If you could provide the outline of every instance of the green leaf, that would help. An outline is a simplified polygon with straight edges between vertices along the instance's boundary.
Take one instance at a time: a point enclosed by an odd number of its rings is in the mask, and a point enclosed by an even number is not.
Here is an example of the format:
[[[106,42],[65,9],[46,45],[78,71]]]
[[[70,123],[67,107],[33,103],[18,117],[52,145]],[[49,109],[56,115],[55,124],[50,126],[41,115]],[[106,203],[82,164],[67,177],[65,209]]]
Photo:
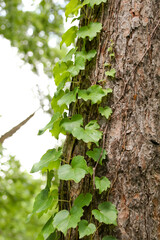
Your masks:
[[[65,118],[61,121],[60,126],[64,128],[66,132],[72,133],[73,129],[77,129],[79,127],[83,124],[83,120],[82,115],[78,114],[74,115],[71,119],[71,121],[69,118]]]
[[[76,57],[80,56],[84,58],[84,59],[89,61],[93,58],[94,58],[97,53],[97,51],[95,50],[90,50],[89,52],[83,51],[76,52]]]
[[[53,203],[57,204],[58,196],[58,191],[56,190],[54,190],[50,193],[48,189],[49,188],[46,188],[44,189],[36,196],[35,201],[33,207],[33,213],[40,213],[45,211],[49,209],[53,204]]]
[[[51,130],[50,131],[53,137],[54,136],[57,140],[58,138],[60,133],[64,134],[65,136],[66,133],[62,127],[61,128],[60,124],[62,120],[62,117],[60,118],[56,121],[55,121]]]
[[[92,211],[92,213],[96,219],[100,222],[102,222],[106,224],[112,224],[116,226],[117,226],[117,211],[114,205],[110,202],[104,202],[98,206],[98,208],[99,210],[96,209]]]
[[[93,5],[98,5],[102,3],[103,1],[105,4],[106,0],[85,0],[84,3],[85,4],[90,4],[91,7],[95,6]]]
[[[75,55],[77,48],[76,46],[76,48],[72,48],[66,55],[62,60],[62,61],[67,63],[68,61],[72,61],[72,57],[74,53]]]
[[[79,226],[78,230],[80,235],[80,239],[84,237],[84,236],[88,236],[92,234],[96,231],[96,226],[93,224],[92,223],[88,224],[88,221],[84,220],[83,220],[79,222],[78,226]]]
[[[66,210],[63,210],[57,213],[55,217],[54,216],[53,226],[56,228],[60,231],[64,233],[65,236],[67,234],[67,230],[71,228],[76,228],[79,221],[83,214],[83,209],[75,206],[73,206],[70,212]]]
[[[104,107],[99,107],[98,110],[101,114],[101,115],[106,117],[106,119],[108,119],[112,113],[112,109],[110,107],[106,106],[107,107],[102,108]]]
[[[53,217],[54,216],[50,217],[51,218],[47,221],[42,230],[41,233],[43,235],[44,239],[45,240],[50,236],[50,234],[54,232],[55,230],[55,228],[53,226]]]
[[[86,193],[86,194],[81,193],[75,200],[74,202],[74,206],[76,206],[82,208],[85,206],[89,206],[89,205],[92,200],[92,195],[90,193]]]
[[[73,129],[72,134],[75,137],[79,140],[83,140],[85,143],[94,142],[98,147],[98,143],[102,136],[102,132],[96,129],[99,129],[99,126],[96,120],[92,120],[94,121],[90,121],[85,127],[85,129],[81,128],[83,127],[78,127],[77,129]]]
[[[51,120],[44,128],[39,130],[38,135],[42,135],[47,129],[51,130],[55,121],[57,121],[61,115],[58,111],[57,113],[53,114],[53,118],[52,116]]]
[[[63,61],[61,62],[57,62],[54,67],[53,72],[54,79],[56,86],[59,86],[59,84],[65,82],[70,81],[70,73],[66,70],[68,70],[68,61],[67,63]]]
[[[101,89],[103,88],[99,85],[94,85],[90,87],[86,90],[87,89],[79,90],[78,94],[78,98],[81,99],[81,97],[84,101],[91,100],[91,103],[94,104],[98,102],[101,102],[102,98],[103,97],[107,95],[106,89]]]
[[[110,71],[105,72],[105,75],[111,77],[111,78],[115,78],[116,70],[115,69],[111,69]]]
[[[73,14],[77,15],[78,13],[78,9],[82,7],[84,5],[82,5],[80,0],[71,0],[66,6],[65,14],[66,18],[73,15]]]
[[[112,236],[104,236],[102,240],[116,240],[118,239]]]
[[[89,37],[90,42],[95,36],[96,38],[97,33],[99,33],[100,32],[102,28],[102,24],[97,22],[91,22],[88,26],[84,26],[80,28],[77,32],[77,36],[80,38],[84,38],[83,39],[87,37]]]
[[[72,91],[67,91],[67,92],[62,98],[58,100],[58,104],[59,106],[67,104],[65,105],[69,105],[71,102],[75,102],[76,101],[76,97],[78,90],[78,88],[76,88]]]
[[[73,26],[67,30],[62,36],[62,40],[60,44],[60,48],[63,44],[64,43],[65,43],[67,47],[71,45],[72,42],[74,44],[76,36],[77,36],[77,31],[78,27],[77,26]]]
[[[115,58],[115,54],[113,53],[112,53],[108,55],[112,58]]]
[[[99,194],[100,194],[104,191],[106,191],[109,187],[110,189],[110,183],[109,179],[105,177],[99,178],[100,177],[95,177],[95,181],[96,189],[99,189]]]
[[[49,165],[58,160],[60,157],[62,153],[62,152],[61,148],[58,152],[56,149],[51,149],[49,150],[43,155],[41,159],[38,163],[34,164],[31,170],[31,173],[33,173],[44,169],[45,168],[49,167]]]
[[[97,162],[99,160],[99,162],[102,166],[102,162],[104,158],[105,160],[107,153],[105,149],[103,149],[103,151],[100,161],[99,159],[102,151],[102,148],[93,148],[93,151],[88,151],[85,153],[95,161]]]
[[[79,74],[80,70],[84,70],[85,68],[85,59],[83,57],[79,56],[75,58],[75,64],[71,63],[73,64],[69,66],[71,67],[68,68],[68,72],[70,73],[72,77],[77,76]]]
[[[77,156],[72,159],[71,165],[67,164],[61,166],[58,170],[58,175],[59,179],[64,180],[73,180],[77,183],[80,182],[81,179],[84,178],[85,174],[89,173],[92,174],[93,172],[92,168],[87,166],[87,164],[85,160],[82,156]]]
[[[62,114],[63,113],[66,108],[66,110],[68,109],[66,104],[64,104],[60,106],[59,107],[58,102],[65,94],[66,93],[62,90],[59,91],[55,93],[53,98],[51,102],[52,109],[54,110],[54,113],[58,112]]]

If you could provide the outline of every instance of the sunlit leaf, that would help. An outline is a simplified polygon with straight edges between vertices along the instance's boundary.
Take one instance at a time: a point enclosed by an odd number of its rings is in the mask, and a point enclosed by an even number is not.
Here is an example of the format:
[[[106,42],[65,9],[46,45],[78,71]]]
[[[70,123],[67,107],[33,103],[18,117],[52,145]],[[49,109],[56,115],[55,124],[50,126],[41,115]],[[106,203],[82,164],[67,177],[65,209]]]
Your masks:
[[[100,222],[102,222],[106,224],[112,224],[116,226],[117,226],[117,211],[114,205],[110,202],[104,202],[98,206],[98,208],[99,210],[96,209],[92,211],[92,213],[96,219]]]
[[[75,41],[75,37],[76,39],[77,33],[76,35],[78,27],[77,26],[73,26],[67,30],[62,36],[62,40],[60,44],[60,48],[63,44],[64,43],[65,43],[67,47],[71,45],[71,43],[74,43]]]
[[[83,220],[79,222],[78,226],[78,230],[80,235],[80,239],[84,237],[84,236],[88,236],[92,234],[96,231],[96,226],[93,224],[92,223],[88,224],[88,221],[84,220]]]
[[[52,117],[50,122],[42,129],[39,130],[38,135],[42,135],[47,129],[51,130],[53,126],[54,122],[56,122],[59,118],[61,115],[58,111],[57,113],[53,114],[53,117]]]
[[[77,32],[77,36],[80,38],[84,38],[89,37],[90,42],[95,36],[96,38],[97,33],[99,33],[100,32],[102,28],[102,24],[98,22],[89,22],[91,23],[87,26],[84,26],[80,28]]]
[[[104,107],[99,107],[98,110],[101,114],[101,115],[106,117],[106,119],[108,119],[112,113],[112,109],[110,107],[106,106],[107,107],[102,108]]]
[[[102,3],[103,2],[104,3],[108,0],[84,0],[84,4],[90,4],[91,7],[95,6],[93,5],[98,5]]]
[[[42,230],[41,233],[43,235],[44,239],[45,240],[50,236],[50,234],[54,232],[55,230],[55,228],[53,226],[53,217],[54,216],[50,217],[51,218],[47,221]]]
[[[100,177],[95,177],[95,183],[96,189],[99,189],[99,194],[100,194],[104,191],[106,191],[109,187],[110,189],[110,182],[108,178],[104,177],[98,178]]]
[[[55,93],[53,98],[51,102],[52,109],[54,110],[54,113],[58,112],[62,114],[66,108],[67,109],[68,109],[66,104],[64,104],[60,106],[58,105],[58,101],[64,96],[65,92],[62,90],[59,91]]]
[[[42,156],[40,161],[38,163],[34,164],[31,170],[31,174],[32,173],[42,170],[47,167],[53,162],[57,161],[60,157],[62,153],[62,150],[61,149],[57,151],[56,149],[51,149],[49,150]]]
[[[85,174],[89,173],[92,174],[93,172],[92,168],[87,166],[87,164],[85,160],[82,156],[75,156],[72,160],[71,165],[67,164],[61,166],[58,170],[58,175],[59,179],[64,180],[74,180],[77,184],[83,177],[84,179]]]
[[[76,97],[78,90],[78,88],[76,88],[72,91],[67,91],[63,97],[58,100],[58,104],[59,106],[67,104],[65,105],[69,105],[71,102],[75,102],[76,101]]]

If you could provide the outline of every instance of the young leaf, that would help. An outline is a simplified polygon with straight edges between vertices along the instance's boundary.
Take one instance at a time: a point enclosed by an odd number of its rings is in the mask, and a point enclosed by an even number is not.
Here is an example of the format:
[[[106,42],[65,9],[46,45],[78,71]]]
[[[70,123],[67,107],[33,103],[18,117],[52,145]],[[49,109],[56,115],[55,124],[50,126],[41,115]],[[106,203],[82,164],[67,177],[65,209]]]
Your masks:
[[[50,208],[53,204],[53,203],[57,204],[58,196],[58,191],[56,190],[54,190],[50,193],[48,189],[49,188],[46,188],[44,189],[36,196],[33,208],[33,213],[40,213],[45,211]]]
[[[76,101],[76,97],[78,90],[78,88],[76,88],[72,91],[68,91],[70,92],[66,91],[68,92],[60,99],[59,99],[57,103],[58,103],[59,106],[66,105],[64,104],[68,105],[72,102],[75,102]]]
[[[51,130],[50,131],[53,137],[54,136],[57,140],[58,138],[60,133],[64,134],[65,136],[66,132],[65,133],[64,128],[63,130],[61,126],[60,125],[60,124],[62,120],[62,117],[60,118],[56,121],[55,121]]]
[[[53,226],[53,217],[52,215],[48,221],[47,221],[42,230],[41,233],[43,235],[44,239],[45,240],[49,237],[51,233],[52,233],[56,230],[55,229]]]
[[[58,112],[54,114],[53,115],[53,116],[50,121],[44,128],[39,130],[38,135],[42,135],[47,129],[51,130],[53,126],[54,122],[55,122],[60,118],[61,114]]]
[[[80,28],[77,32],[77,36],[80,38],[84,38],[83,39],[87,37],[89,37],[90,42],[95,36],[96,38],[97,33],[99,33],[100,32],[102,28],[102,24],[97,22],[89,22],[91,23],[87,26],[84,26]]]
[[[92,199],[92,195],[90,193],[86,193],[85,196],[82,192],[75,200],[74,202],[74,206],[80,207],[83,208],[85,206],[89,206],[90,203]]]
[[[84,236],[88,236],[92,234],[96,231],[96,226],[93,224],[92,223],[88,224],[88,221],[84,220],[83,220],[79,222],[78,226],[79,226],[78,230],[80,235],[80,239],[84,237]]]
[[[68,66],[65,62],[57,62],[54,67],[53,72],[54,80],[57,87],[60,83],[62,81],[66,78],[68,77],[69,79],[69,73],[67,72]]]
[[[105,4],[106,0],[85,0],[84,3],[87,2],[87,5],[89,3],[92,8],[95,4],[97,5],[101,4],[103,1]]]
[[[60,48],[63,44],[64,43],[65,43],[67,47],[71,45],[72,42],[74,44],[76,36],[77,36],[77,31],[78,27],[77,26],[73,26],[67,30],[62,36],[62,40],[60,44]]]
[[[112,113],[112,109],[110,107],[106,106],[107,107],[102,108],[104,107],[99,107],[98,110],[101,114],[101,115],[106,117],[106,119],[108,119]]]
[[[78,9],[82,7],[84,5],[82,5],[80,0],[71,0],[66,6],[65,14],[66,18],[73,15],[73,14],[77,15],[78,13]]]
[[[116,240],[118,239],[112,236],[105,236],[105,238],[104,236],[102,240]]]
[[[72,57],[74,53],[75,55],[77,48],[77,47],[73,48],[66,54],[66,55],[63,59],[62,61],[67,63],[68,61],[72,61]]]
[[[92,211],[92,213],[96,219],[100,222],[102,222],[106,224],[112,224],[116,226],[117,226],[117,211],[114,205],[110,202],[104,202],[98,206],[98,208],[99,210],[96,209]]]
[[[78,114],[74,115],[71,119],[71,121],[69,118],[65,118],[61,121],[60,126],[65,129],[66,132],[72,133],[73,129],[75,129],[75,130],[83,124],[83,120],[82,115]]]
[[[62,153],[62,150],[61,149],[57,151],[56,149],[51,149],[49,150],[42,156],[40,161],[39,162],[34,164],[31,170],[31,174],[32,173],[45,169],[44,168],[50,167],[48,166],[53,162],[57,161],[60,157]]]
[[[90,121],[85,127],[85,129],[81,127],[77,127],[77,129],[73,129],[72,132],[71,132],[73,136],[77,138],[78,140],[82,140],[86,143],[93,142],[98,146],[98,143],[102,136],[102,132],[96,129],[99,129],[99,126],[96,120],[92,120],[94,121]]]
[[[65,94],[66,93],[62,90],[59,91],[55,93],[53,98],[51,102],[52,109],[54,110],[54,113],[58,112],[62,114],[63,113],[66,108],[66,110],[68,109],[66,104],[64,104],[60,106],[59,107],[58,102]]]
[[[93,151],[88,151],[85,153],[95,161],[97,162],[99,160],[99,162],[102,166],[102,160],[106,158],[107,153],[105,149],[103,149],[103,151],[100,161],[99,159],[102,151],[102,148],[94,148]]]
[[[102,97],[106,96],[108,92],[106,92],[106,89],[101,89],[103,88],[99,85],[94,85],[92,86],[87,89],[79,90],[78,93],[78,98],[81,99],[81,97],[84,101],[91,100],[91,103],[94,104],[98,102],[101,102],[102,98]]]
[[[53,226],[60,231],[64,233],[65,236],[66,234],[68,229],[72,228],[76,228],[79,221],[83,214],[83,209],[75,206],[73,206],[70,212],[66,210],[63,210],[57,213],[55,217],[54,216]]]
[[[58,175],[59,179],[64,180],[73,180],[77,183],[80,182],[81,179],[84,178],[85,174],[89,173],[92,174],[93,172],[92,168],[87,166],[85,159],[81,156],[77,156],[72,159],[71,165],[67,164],[61,166],[58,170]]]
[[[96,189],[99,189],[99,194],[100,194],[104,191],[106,191],[109,187],[110,189],[110,180],[109,182],[108,178],[104,177],[100,178],[99,177],[95,177],[95,181]]]
[[[111,78],[115,78],[116,70],[115,69],[111,69],[110,71],[105,72],[105,75],[111,77]]]

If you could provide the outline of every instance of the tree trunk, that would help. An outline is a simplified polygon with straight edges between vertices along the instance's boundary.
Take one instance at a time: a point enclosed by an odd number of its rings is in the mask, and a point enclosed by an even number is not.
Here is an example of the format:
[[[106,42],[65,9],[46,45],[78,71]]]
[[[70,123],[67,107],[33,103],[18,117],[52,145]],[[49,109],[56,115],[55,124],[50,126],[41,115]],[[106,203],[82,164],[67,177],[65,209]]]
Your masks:
[[[107,176],[111,182],[111,187],[110,192],[100,195],[91,188],[92,179],[87,175],[79,184],[71,182],[69,187],[66,182],[61,182],[61,198],[74,200],[81,192],[93,192],[96,198],[91,207],[85,208],[85,219],[90,220],[91,216],[91,209],[97,208],[98,204],[105,200],[109,200],[116,205],[118,212],[118,226],[114,228],[103,225],[99,228],[92,239],[98,240],[109,233],[121,240],[160,240],[160,128],[159,114],[160,106],[160,96],[159,92],[160,78],[160,31],[159,27],[160,19],[160,0],[111,0],[106,4],[102,4],[98,7],[94,7],[94,12],[92,16],[92,21],[101,21],[103,26],[99,39],[93,40],[91,44],[88,43],[88,50],[96,47],[98,52],[96,60],[88,64],[84,73],[82,70],[78,78],[81,78],[81,88],[87,88],[92,84],[103,84],[104,89],[109,87],[113,89],[113,93],[110,99],[103,98],[102,107],[107,105],[112,108],[113,112],[109,122],[97,115],[97,107],[89,104],[87,107],[81,106],[80,111],[85,120],[85,123],[96,118],[98,121],[104,134],[100,147],[103,145],[107,152],[107,159],[103,162],[103,166],[99,166],[96,170],[96,176]],[[69,134],[65,144],[65,157],[69,159],[76,155],[85,155],[88,149],[86,144],[81,141],[76,140]],[[113,40],[115,57],[111,63],[111,67],[116,69],[116,78],[112,80],[106,78],[105,75],[106,68],[103,64],[109,61],[109,54],[107,49]],[[61,239],[69,239],[73,240],[78,239],[77,230],[72,229],[68,234],[66,238],[62,236]],[[80,21],[82,25],[87,20],[87,16]],[[71,104],[70,109],[70,114],[73,115],[73,108]],[[65,203],[62,207],[67,209],[70,207]],[[106,79],[101,83],[97,82],[102,79]],[[96,222],[93,216],[91,221]],[[86,237],[85,239],[90,239],[90,237]]]

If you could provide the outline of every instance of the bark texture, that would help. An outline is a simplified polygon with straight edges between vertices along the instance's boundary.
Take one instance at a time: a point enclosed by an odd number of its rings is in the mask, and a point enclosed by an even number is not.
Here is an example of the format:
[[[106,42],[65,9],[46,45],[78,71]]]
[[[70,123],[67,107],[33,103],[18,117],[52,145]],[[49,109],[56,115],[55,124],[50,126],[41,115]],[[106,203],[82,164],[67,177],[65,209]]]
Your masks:
[[[112,107],[113,113],[111,118],[107,123],[104,118],[100,119],[97,115],[97,108],[93,105],[82,106],[80,112],[83,116],[86,123],[91,120],[97,118],[104,134],[104,142],[99,143],[101,147],[103,144],[108,154],[103,166],[96,169],[96,176],[105,176],[109,178],[112,184],[110,192],[99,195],[91,189],[91,184],[92,180],[88,176],[79,183],[81,184],[70,183],[69,189],[65,182],[61,185],[61,190],[63,193],[61,197],[74,200],[81,192],[92,192],[97,197],[92,206],[92,209],[96,208],[98,204],[107,199],[108,193],[110,202],[115,204],[118,210],[118,226],[114,228],[103,225],[100,227],[92,239],[100,240],[105,234],[111,234],[121,240],[160,240],[160,120],[160,95],[159,91],[160,87],[160,29],[159,25],[160,17],[160,0],[110,0],[107,4],[103,4],[99,7],[95,7],[92,21],[96,19],[102,22],[103,26],[102,32],[98,39],[93,41],[88,46],[88,50],[96,47],[98,51],[97,59],[88,64],[86,72],[82,72],[78,78],[81,82],[81,88],[86,88],[93,84],[99,84],[97,80],[106,79],[103,84],[105,88],[110,87],[114,90],[111,99],[103,99],[102,107],[108,105]],[[87,148],[86,144],[80,141],[74,140],[72,136],[68,136],[65,145],[65,158],[69,159],[74,156],[80,154],[85,155]],[[107,49],[110,45],[111,38],[114,43],[115,60],[112,60],[112,67],[117,71],[115,80],[110,80],[105,78],[105,72],[104,63],[109,61]],[[65,239],[78,239],[77,230],[71,230]],[[85,208],[85,218],[90,219],[90,208]],[[70,109],[70,114],[74,114],[72,105]],[[64,204],[62,208],[69,208],[68,204]],[[81,22],[82,25],[86,20],[87,16]],[[88,237],[82,239],[90,239],[92,238]]]

